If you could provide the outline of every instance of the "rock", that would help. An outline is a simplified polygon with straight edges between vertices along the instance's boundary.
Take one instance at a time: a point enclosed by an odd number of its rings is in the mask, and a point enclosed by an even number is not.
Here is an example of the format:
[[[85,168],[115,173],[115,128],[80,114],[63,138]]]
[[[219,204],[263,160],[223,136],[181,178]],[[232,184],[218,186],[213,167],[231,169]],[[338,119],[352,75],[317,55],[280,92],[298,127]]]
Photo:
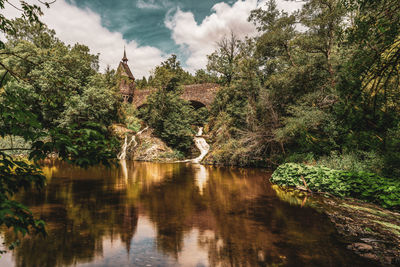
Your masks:
[[[393,257],[384,257],[383,262],[386,264],[395,264],[394,259]]]
[[[372,246],[365,243],[355,243],[351,245],[355,248],[353,249],[355,249],[359,251],[369,251],[373,250],[373,247]]]
[[[368,259],[378,261],[379,259],[380,258],[376,255],[371,253],[367,253],[363,254],[360,254],[360,256],[361,256]]]

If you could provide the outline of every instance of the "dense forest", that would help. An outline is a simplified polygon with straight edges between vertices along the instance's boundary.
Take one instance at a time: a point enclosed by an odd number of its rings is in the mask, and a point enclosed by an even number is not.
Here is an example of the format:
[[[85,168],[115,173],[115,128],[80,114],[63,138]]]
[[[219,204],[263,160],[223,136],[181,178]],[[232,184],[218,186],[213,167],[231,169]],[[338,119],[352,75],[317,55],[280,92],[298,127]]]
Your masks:
[[[34,220],[29,210],[11,198],[21,187],[44,186],[45,180],[36,163],[53,153],[67,162],[84,167],[100,163],[107,165],[115,158],[121,146],[111,129],[114,123],[124,124],[130,130],[138,131],[145,125],[150,126],[156,135],[183,157],[192,149],[195,126],[204,126],[211,148],[205,163],[275,168],[284,163],[306,163],[345,171],[374,173],[367,179],[380,181],[386,176],[395,187],[400,187],[400,61],[400,2],[396,0],[375,1],[371,0],[307,0],[300,11],[289,14],[278,9],[275,2],[271,0],[264,7],[254,10],[249,18],[258,28],[258,36],[241,40],[233,33],[217,42],[217,49],[208,56],[207,68],[192,74],[184,70],[175,54],[155,68],[149,77],[136,80],[137,89],[156,88],[143,109],[138,110],[123,102],[118,90],[118,75],[111,68],[99,73],[99,59],[83,44],[67,45],[57,38],[56,33],[40,22],[40,7],[25,4],[22,18],[10,20],[1,15],[0,31],[7,36],[7,42],[1,42],[0,59],[0,197],[1,207],[0,224],[4,224],[26,234],[31,226],[44,233],[43,222]],[[221,88],[210,108],[196,109],[180,98],[182,86],[195,83],[217,83]],[[400,205],[395,193],[392,198],[385,202],[388,207]],[[30,161],[14,155],[29,155]],[[0,8],[4,8],[4,0],[0,0]],[[377,186],[387,186],[386,180]]]
[[[284,162],[316,162],[330,167],[357,171],[364,170],[395,177],[400,177],[399,86],[399,32],[400,6],[397,1],[360,1],[317,0],[307,2],[300,11],[290,14],[278,10],[274,1],[270,1],[265,7],[253,11],[249,19],[257,26],[259,33],[257,37],[240,40],[233,34],[219,41],[217,50],[208,57],[207,70],[199,70],[193,75],[184,71],[174,55],[156,68],[149,79],[144,78],[138,81],[138,88],[154,87],[162,89],[149,100],[148,115],[140,117],[157,129],[167,142],[172,134],[182,133],[179,141],[169,143],[176,148],[183,149],[187,133],[177,129],[190,129],[190,118],[194,118],[192,108],[179,106],[179,85],[195,83],[217,82],[222,86],[211,108],[209,116],[200,117],[206,124],[213,146],[209,161],[215,163],[241,165],[276,166]],[[162,110],[157,104],[166,100],[171,101],[171,105],[164,105],[169,110]],[[174,113],[175,118],[168,118],[170,113]]]

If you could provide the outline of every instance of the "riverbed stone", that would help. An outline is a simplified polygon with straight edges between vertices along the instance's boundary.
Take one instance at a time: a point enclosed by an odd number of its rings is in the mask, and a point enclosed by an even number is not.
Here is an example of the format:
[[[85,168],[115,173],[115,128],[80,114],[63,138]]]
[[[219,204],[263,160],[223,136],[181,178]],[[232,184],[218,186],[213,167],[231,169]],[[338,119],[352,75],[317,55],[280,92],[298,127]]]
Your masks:
[[[377,261],[379,260],[379,257],[376,255],[372,253],[364,253],[366,254],[361,254],[362,257],[372,260]]]
[[[373,247],[370,245],[363,243],[354,243],[353,245],[357,250],[362,251],[369,251],[373,250]]]

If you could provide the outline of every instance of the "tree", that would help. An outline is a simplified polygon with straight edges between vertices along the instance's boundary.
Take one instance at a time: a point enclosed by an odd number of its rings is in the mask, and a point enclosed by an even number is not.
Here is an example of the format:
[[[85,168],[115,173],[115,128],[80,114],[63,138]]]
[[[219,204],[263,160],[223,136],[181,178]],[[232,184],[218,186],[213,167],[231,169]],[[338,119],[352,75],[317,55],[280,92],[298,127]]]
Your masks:
[[[141,80],[136,80],[136,87],[140,89],[146,88],[148,85],[148,84],[147,80],[145,76],[143,76]]]
[[[179,86],[177,85],[192,84],[194,80],[193,76],[188,72],[183,70],[181,66],[179,59],[178,61],[176,55],[172,54],[168,59],[162,62],[160,66],[156,66],[153,71],[153,75],[150,75],[148,82],[149,85],[156,88],[168,86],[172,88]],[[170,85],[166,84],[170,83]]]
[[[18,38],[18,34],[12,36],[5,49],[11,53],[0,57],[8,69],[17,74],[15,80],[4,86],[4,99],[11,99],[20,106],[14,104],[13,108],[31,112],[39,124],[36,134],[31,141],[38,141],[46,137],[50,137],[50,142],[46,143],[42,142],[36,143],[35,150],[42,150],[43,153],[36,151],[37,155],[49,152],[53,149],[58,152],[60,157],[84,165],[94,164],[97,160],[85,159],[80,159],[75,142],[83,138],[99,138],[99,142],[110,145],[110,151],[115,150],[114,143],[111,139],[111,133],[105,134],[104,128],[108,128],[112,122],[118,120],[119,97],[115,89],[115,80],[111,72],[104,74],[98,74],[98,55],[91,55],[88,46],[77,44],[73,46],[67,46],[55,37],[54,31],[47,29],[46,25],[41,26],[41,31],[37,31],[37,24],[17,19],[15,26],[15,34],[22,30],[27,33],[23,41]],[[83,129],[87,126],[89,131],[72,134],[76,128]],[[10,120],[4,119],[4,129],[12,129],[10,127],[6,127]],[[5,130],[2,134],[15,134]],[[103,156],[112,157],[107,151]],[[87,143],[87,149],[95,149]],[[14,54],[23,55],[23,57],[15,57]],[[95,130],[102,134],[93,134]],[[79,149],[84,149],[81,144]],[[107,162],[106,158],[102,161]]]
[[[207,70],[213,72],[222,76],[224,84],[230,85],[231,81],[235,78],[236,70],[236,57],[239,51],[238,48],[239,41],[235,34],[232,31],[230,38],[225,37],[217,43],[217,50],[208,56]]]
[[[400,118],[400,97],[400,76],[399,72],[400,60],[400,2],[394,1],[342,0],[343,3],[353,14],[350,26],[346,29],[344,47],[348,52],[348,56],[339,72],[338,90],[341,98],[336,110],[338,118],[348,134],[344,135],[341,141],[347,146],[351,146],[367,151],[376,151],[384,156],[386,173],[391,176],[400,176],[400,152],[398,146],[398,137]]]
[[[44,223],[34,219],[30,211],[20,203],[10,200],[21,187],[27,188],[33,185],[39,188],[44,185],[45,179],[36,162],[51,153],[57,153],[60,159],[85,167],[99,163],[108,164],[111,159],[115,158],[117,145],[109,129],[112,122],[118,120],[119,99],[112,88],[113,79],[111,74],[98,74],[98,56],[90,54],[88,47],[78,44],[71,47],[66,45],[56,38],[54,32],[36,21],[18,19],[10,22],[14,30],[7,32],[8,41],[2,51],[0,58],[3,76],[0,93],[0,137],[18,137],[27,143],[23,149],[29,151],[29,157],[33,162],[11,158],[6,152],[22,149],[10,143],[8,147],[0,148],[0,177],[1,181],[0,192],[0,223],[13,228],[15,232],[26,234],[32,229],[44,233]]]
[[[141,113],[144,121],[146,121],[149,126],[154,129],[156,135],[160,137],[169,146],[182,152],[188,152],[193,143],[193,135],[194,133],[190,126],[193,124],[193,109],[188,102],[185,101],[180,98],[181,91],[175,90],[170,91],[165,88],[160,88],[147,98],[147,104]]]
[[[318,156],[337,148],[336,143],[333,139],[328,137],[332,132],[332,127],[335,121],[331,115],[332,109],[338,98],[336,91],[336,72],[341,59],[344,55],[338,52],[338,46],[339,38],[344,26],[343,22],[346,12],[337,0],[322,1],[316,0],[308,0],[301,10],[290,15],[277,9],[275,1],[267,2],[267,8],[253,11],[250,18],[257,26],[261,34],[257,41],[257,52],[265,59],[264,75],[265,83],[269,90],[269,99],[276,103],[279,116],[281,125],[276,131],[275,140],[282,144],[286,143],[290,148],[299,152],[312,151]],[[300,23],[305,28],[301,31],[296,31],[296,23]]]
[[[45,235],[44,222],[40,220],[35,220],[31,212],[22,204],[12,200],[13,195],[18,192],[21,188],[29,188],[33,183],[37,188],[41,188],[44,184],[45,178],[38,169],[36,165],[32,165],[20,160],[15,160],[0,150],[0,209],[1,213],[0,218],[0,225],[5,225],[9,228],[13,227],[15,233],[21,233],[24,235],[32,229]],[[15,111],[12,106],[18,103],[18,99],[14,99],[16,102],[6,104],[2,101],[0,104],[1,117],[3,124],[1,128],[10,132],[23,134],[23,130],[16,128],[8,128],[12,126],[20,127],[16,124],[23,124],[26,119],[30,130],[37,128],[38,124],[34,115],[28,111],[25,113],[21,110]],[[41,14],[41,8],[35,5],[30,5],[25,2],[21,1],[21,16],[32,22],[39,22],[38,18]],[[0,32],[7,34],[13,33],[15,29],[11,20],[6,18],[3,14],[0,14]],[[6,83],[11,81],[10,75],[16,76],[14,72],[7,68],[1,60],[0,62],[1,72],[0,89]],[[4,3],[12,5],[8,0],[0,0],[0,9],[4,9]],[[24,135],[27,139],[31,138],[35,133],[28,131]],[[0,39],[0,50],[5,48],[4,42]],[[0,98],[4,98],[4,93],[2,89],[0,92]],[[0,54],[7,54],[3,50]],[[22,57],[19,55],[13,55],[16,57]],[[4,133],[1,133],[1,137],[4,137]],[[8,248],[12,249],[14,244]],[[50,6],[46,1],[45,5]]]
[[[207,72],[203,69],[200,69],[195,72],[195,74],[194,79],[195,83],[214,83],[218,82],[218,77],[215,75],[210,74],[212,73]]]
[[[189,103],[180,98],[182,92],[179,86],[185,81],[185,73],[177,60],[175,54],[155,68],[154,77],[151,82],[153,86],[158,89],[147,98],[147,105],[142,109],[141,114],[142,118],[147,122],[149,126],[153,128],[158,136],[170,146],[183,152],[187,152],[193,143],[192,136],[193,132],[190,125],[194,123],[193,114],[193,109]]]

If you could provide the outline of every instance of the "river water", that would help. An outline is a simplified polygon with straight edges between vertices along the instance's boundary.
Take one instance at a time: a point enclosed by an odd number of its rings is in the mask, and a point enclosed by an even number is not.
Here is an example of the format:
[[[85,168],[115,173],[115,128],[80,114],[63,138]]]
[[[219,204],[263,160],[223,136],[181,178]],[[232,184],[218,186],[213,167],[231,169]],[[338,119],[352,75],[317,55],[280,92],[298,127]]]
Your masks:
[[[59,163],[54,163],[43,168],[48,180],[48,185],[43,192],[30,191],[19,194],[18,199],[29,206],[36,216],[43,218],[47,224],[48,236],[44,238],[37,236],[23,238],[19,246],[13,251],[1,256],[0,266],[161,266],[369,266],[370,264],[346,249],[346,245],[340,242],[329,220],[306,205],[302,207],[266,182],[270,174],[261,170],[206,166],[185,163],[167,164],[122,161],[118,168],[94,167],[86,170]],[[13,241],[12,233],[3,230],[2,239],[8,244]]]

